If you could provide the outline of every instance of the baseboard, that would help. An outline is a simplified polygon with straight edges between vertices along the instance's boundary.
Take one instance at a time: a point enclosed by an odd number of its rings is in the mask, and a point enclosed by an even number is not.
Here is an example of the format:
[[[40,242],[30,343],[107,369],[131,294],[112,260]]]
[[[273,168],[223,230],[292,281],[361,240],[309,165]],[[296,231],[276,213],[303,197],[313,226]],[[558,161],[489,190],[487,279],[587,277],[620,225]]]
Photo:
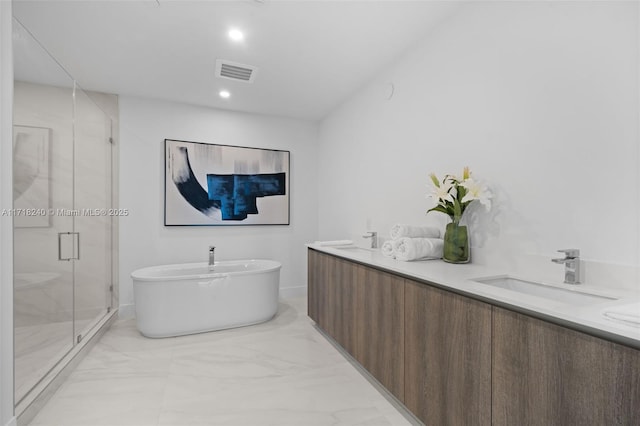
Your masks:
[[[298,287],[294,287],[280,288],[279,290],[279,294],[281,298],[288,298],[305,297],[307,294],[307,287],[305,286],[300,286]]]
[[[126,304],[124,305],[119,305],[118,314],[118,318],[121,319],[130,319],[135,318],[135,305],[133,304]]]

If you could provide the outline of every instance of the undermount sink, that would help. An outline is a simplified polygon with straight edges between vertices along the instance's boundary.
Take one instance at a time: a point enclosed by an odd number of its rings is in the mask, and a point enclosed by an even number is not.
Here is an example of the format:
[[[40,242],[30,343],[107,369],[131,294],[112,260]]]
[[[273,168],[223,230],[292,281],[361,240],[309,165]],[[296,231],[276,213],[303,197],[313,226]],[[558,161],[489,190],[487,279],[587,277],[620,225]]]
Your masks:
[[[613,300],[617,300],[616,298],[556,287],[540,283],[523,280],[509,276],[496,276],[498,277],[476,278],[472,281],[525,294],[552,300],[556,302],[567,303],[575,306],[582,305],[586,305]]]
[[[365,253],[369,254],[372,253],[372,249],[364,248],[356,246],[336,246],[337,249],[351,252],[360,253]]]

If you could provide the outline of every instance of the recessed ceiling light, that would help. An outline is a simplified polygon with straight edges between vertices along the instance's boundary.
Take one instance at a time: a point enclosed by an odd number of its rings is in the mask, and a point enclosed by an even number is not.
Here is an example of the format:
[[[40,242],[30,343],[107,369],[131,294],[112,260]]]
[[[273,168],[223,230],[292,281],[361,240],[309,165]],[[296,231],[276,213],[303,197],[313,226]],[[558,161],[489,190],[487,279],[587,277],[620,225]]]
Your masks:
[[[244,36],[243,32],[238,29],[234,28],[230,30],[229,29],[228,35],[231,40],[238,42],[243,40]]]
[[[226,99],[230,97],[230,92],[226,90],[222,90],[219,92],[219,96],[222,98]]]

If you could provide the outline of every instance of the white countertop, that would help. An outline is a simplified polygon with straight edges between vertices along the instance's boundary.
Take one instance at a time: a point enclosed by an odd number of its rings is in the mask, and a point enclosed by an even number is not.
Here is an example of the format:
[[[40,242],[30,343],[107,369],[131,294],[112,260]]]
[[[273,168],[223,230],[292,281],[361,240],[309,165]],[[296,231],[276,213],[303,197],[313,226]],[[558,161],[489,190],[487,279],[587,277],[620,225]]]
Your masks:
[[[568,285],[560,282],[537,281],[535,276],[511,275],[509,271],[493,269],[486,266],[471,264],[450,264],[440,260],[426,260],[403,262],[382,255],[380,250],[356,249],[344,249],[345,246],[325,246],[318,244],[307,244],[309,248],[347,259],[410,278],[431,283],[437,286],[490,303],[517,311],[629,346],[640,349],[640,328],[627,323],[615,321],[607,318],[602,314],[607,310],[614,307],[627,305],[638,301],[638,293],[628,292],[621,290],[610,290],[582,285]],[[597,301],[585,306],[575,306],[565,303],[501,288],[473,281],[472,279],[508,275],[524,280],[533,281],[566,290],[610,297],[616,299]]]

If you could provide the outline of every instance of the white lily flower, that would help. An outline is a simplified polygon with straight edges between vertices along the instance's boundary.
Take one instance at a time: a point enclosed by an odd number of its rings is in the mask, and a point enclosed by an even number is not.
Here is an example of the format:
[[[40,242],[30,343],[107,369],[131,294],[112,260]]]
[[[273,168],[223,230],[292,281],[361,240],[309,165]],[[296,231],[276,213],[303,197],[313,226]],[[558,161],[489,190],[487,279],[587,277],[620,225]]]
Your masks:
[[[491,201],[492,193],[485,186],[480,183],[475,181],[471,178],[469,178],[459,184],[464,187],[467,191],[461,202],[464,203],[472,201],[477,200],[489,210],[491,206]]]
[[[433,186],[432,193],[428,195],[435,199],[439,202],[447,202],[454,203],[454,198],[457,194],[456,190],[454,185],[448,181],[446,181],[439,185],[441,186]]]
[[[465,166],[462,175],[447,175],[446,178],[447,180],[454,181],[460,183],[461,183],[471,178],[471,173],[468,166],[466,168]]]

